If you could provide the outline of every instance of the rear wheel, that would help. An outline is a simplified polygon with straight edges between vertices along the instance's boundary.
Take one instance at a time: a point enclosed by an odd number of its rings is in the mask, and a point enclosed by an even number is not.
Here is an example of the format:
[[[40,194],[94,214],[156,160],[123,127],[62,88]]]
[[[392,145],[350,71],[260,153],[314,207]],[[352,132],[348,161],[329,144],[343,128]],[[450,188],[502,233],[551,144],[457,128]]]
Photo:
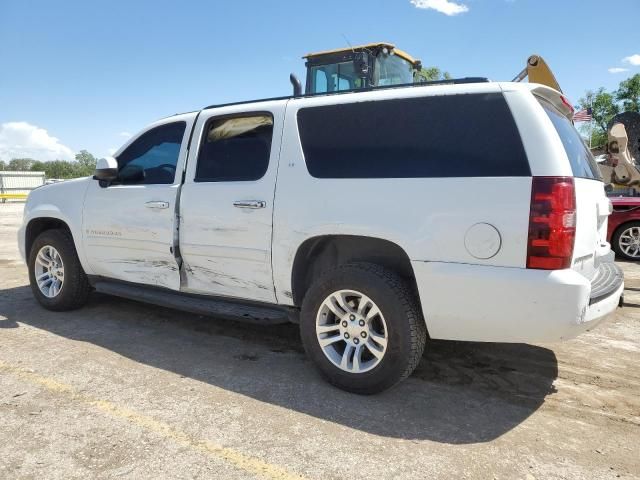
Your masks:
[[[301,334],[305,349],[320,371],[329,382],[345,390],[362,394],[373,394],[389,388],[410,375],[417,365],[422,355],[426,339],[426,327],[416,303],[415,295],[407,284],[393,272],[376,265],[363,263],[345,265],[328,272],[316,281],[305,295],[301,317]]]
[[[621,257],[628,260],[640,260],[640,222],[635,221],[624,224],[617,229],[612,238],[612,247],[616,253]]]
[[[87,277],[80,264],[71,235],[63,230],[49,230],[40,234],[33,243],[30,252],[28,262],[30,286],[35,297],[41,305],[50,310],[61,311],[78,308],[85,304],[91,289]]]

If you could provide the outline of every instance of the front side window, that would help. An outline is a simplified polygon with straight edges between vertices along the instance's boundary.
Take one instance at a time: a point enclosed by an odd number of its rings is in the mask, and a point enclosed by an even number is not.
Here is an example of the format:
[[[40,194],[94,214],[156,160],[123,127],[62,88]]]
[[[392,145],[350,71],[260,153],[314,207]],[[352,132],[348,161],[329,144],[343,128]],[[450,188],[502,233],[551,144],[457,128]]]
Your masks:
[[[205,132],[198,156],[195,179],[196,182],[251,181],[258,180],[263,177],[268,168],[273,130],[273,117],[269,114],[257,114],[248,116],[217,118],[210,120],[205,127]]]
[[[137,139],[123,152],[117,157],[118,169],[118,182],[124,184],[170,184],[174,182],[179,154],[186,126],[186,122],[176,122],[159,126],[144,133]]]

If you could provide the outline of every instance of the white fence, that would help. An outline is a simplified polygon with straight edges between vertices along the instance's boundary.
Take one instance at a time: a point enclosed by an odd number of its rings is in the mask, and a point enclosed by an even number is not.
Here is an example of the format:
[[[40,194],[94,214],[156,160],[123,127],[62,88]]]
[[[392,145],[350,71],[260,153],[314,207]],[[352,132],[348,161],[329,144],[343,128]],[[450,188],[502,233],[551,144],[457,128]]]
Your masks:
[[[4,203],[8,200],[24,200],[31,190],[43,185],[45,181],[45,172],[17,171],[0,171],[0,202]]]

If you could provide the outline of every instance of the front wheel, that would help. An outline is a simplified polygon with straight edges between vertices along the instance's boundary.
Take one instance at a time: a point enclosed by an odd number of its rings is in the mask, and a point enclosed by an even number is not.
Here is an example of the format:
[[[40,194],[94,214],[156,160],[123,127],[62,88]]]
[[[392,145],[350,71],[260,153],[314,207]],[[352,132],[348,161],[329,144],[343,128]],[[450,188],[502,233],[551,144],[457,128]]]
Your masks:
[[[33,293],[39,303],[47,309],[57,311],[71,310],[80,307],[85,304],[91,289],[87,277],[80,264],[72,237],[69,233],[61,230],[49,230],[40,234],[34,241],[29,254],[28,262],[30,285]]]
[[[616,253],[621,257],[628,260],[640,260],[640,222],[634,221],[623,225],[617,229],[612,238],[612,247]]]
[[[426,327],[418,308],[411,288],[395,273],[377,265],[361,263],[344,265],[328,272],[315,282],[308,291],[303,302],[301,316],[301,335],[306,351],[326,379],[335,386],[354,393],[365,394],[377,393],[391,387],[412,373],[422,356],[426,339]]]

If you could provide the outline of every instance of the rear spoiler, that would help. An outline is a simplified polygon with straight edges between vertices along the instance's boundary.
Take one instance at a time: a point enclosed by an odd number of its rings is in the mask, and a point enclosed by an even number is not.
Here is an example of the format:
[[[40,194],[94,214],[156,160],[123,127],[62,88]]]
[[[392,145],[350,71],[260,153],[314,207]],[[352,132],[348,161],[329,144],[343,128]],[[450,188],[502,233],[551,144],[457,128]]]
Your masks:
[[[563,93],[556,79],[551,70],[541,56],[535,54],[528,57],[525,68],[511,81],[519,82],[528,77],[529,82],[541,84],[549,87],[561,93]]]

